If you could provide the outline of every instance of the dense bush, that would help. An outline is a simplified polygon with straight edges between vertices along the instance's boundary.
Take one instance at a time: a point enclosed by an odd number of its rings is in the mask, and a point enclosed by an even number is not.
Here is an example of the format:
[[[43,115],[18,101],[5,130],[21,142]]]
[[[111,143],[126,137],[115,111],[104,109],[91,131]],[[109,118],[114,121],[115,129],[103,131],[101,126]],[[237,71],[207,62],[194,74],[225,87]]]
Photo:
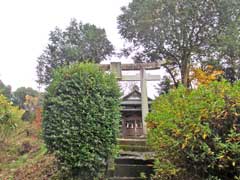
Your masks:
[[[118,132],[120,115],[119,109],[120,99],[119,101],[120,93],[119,88],[114,76],[103,72],[94,64],[76,64],[56,71],[52,82],[47,90],[43,111],[43,132],[45,141],[49,150],[53,151],[59,159],[62,165],[78,176],[82,177],[82,179],[92,179],[97,176],[100,171],[106,164],[107,159],[114,149]]]
[[[9,134],[20,124],[21,124],[21,117],[23,113],[24,112],[17,107],[12,106],[10,102],[8,101],[6,97],[1,94],[0,95],[0,143],[2,143]]]
[[[240,81],[232,85],[226,82],[214,82],[206,86],[201,86],[197,89],[193,90],[189,90],[184,87],[179,87],[178,89],[172,90],[168,94],[158,97],[152,105],[152,112],[148,115],[147,120],[149,131],[148,137],[150,145],[151,143],[157,152],[155,165],[156,171],[156,179],[219,179],[223,180],[240,178]]]

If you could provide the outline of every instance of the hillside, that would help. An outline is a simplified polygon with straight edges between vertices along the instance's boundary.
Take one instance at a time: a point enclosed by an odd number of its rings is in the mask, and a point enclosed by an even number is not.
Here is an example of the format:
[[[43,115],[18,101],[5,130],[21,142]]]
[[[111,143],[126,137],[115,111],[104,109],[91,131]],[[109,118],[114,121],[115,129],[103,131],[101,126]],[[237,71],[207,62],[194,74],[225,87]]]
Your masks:
[[[0,144],[0,180],[35,180],[35,179],[39,180],[43,180],[52,179],[54,175],[57,171],[56,161],[53,155],[48,154],[45,146],[41,137],[41,131],[38,125],[35,123],[24,122],[21,126],[17,128],[15,132],[7,139],[5,143]]]

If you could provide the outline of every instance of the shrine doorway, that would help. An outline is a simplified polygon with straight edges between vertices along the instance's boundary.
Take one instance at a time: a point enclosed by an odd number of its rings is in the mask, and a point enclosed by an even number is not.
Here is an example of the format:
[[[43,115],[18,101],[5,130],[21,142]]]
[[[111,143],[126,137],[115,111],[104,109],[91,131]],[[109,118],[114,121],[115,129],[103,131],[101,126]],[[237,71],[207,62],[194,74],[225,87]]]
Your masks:
[[[126,138],[141,138],[139,137],[143,136],[143,126],[142,122],[141,115],[140,116],[137,112],[136,114],[131,115],[127,117],[124,117],[123,120],[122,125],[122,129],[123,137]]]

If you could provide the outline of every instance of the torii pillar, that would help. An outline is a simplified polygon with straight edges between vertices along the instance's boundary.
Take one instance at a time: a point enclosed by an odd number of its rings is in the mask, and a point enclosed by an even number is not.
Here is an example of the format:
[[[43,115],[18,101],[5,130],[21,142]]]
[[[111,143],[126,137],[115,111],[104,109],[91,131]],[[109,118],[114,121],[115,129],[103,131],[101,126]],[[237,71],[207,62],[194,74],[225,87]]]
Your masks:
[[[146,117],[149,111],[148,104],[147,88],[146,73],[144,68],[141,68],[140,71],[140,78],[141,94],[141,102],[142,116],[143,132],[144,135],[148,134],[147,133],[147,126],[145,120]]]

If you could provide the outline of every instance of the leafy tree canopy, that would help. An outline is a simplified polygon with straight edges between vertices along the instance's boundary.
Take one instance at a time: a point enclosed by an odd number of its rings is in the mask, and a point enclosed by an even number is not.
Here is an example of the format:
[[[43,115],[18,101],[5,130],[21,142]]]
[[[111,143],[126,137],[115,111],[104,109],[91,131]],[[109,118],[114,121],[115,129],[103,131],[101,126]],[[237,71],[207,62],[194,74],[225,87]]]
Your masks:
[[[169,90],[174,86],[171,84],[171,81],[169,77],[167,76],[163,76],[162,81],[156,86],[156,90],[157,90],[159,95],[166,94],[170,91]]]
[[[237,80],[240,80],[240,20],[238,16],[238,20],[236,23],[232,23],[227,27],[226,32],[225,34],[221,34],[216,42],[215,42],[218,46],[218,56],[214,58],[216,59],[217,58],[222,60],[221,63],[222,70],[224,70],[224,76],[228,81],[233,82]]]
[[[0,79],[0,94],[2,94],[10,100],[11,100],[12,96],[11,87],[10,85],[5,85]]]
[[[15,105],[17,105],[23,109],[24,109],[24,103],[26,100],[26,98],[27,94],[29,96],[35,97],[39,95],[38,91],[35,90],[30,87],[21,87],[17,89],[15,89],[17,90],[13,92],[13,101]]]
[[[65,30],[61,30],[60,28],[56,28],[55,30],[50,32],[49,43],[45,49],[42,54],[38,59],[37,71],[38,79],[38,83],[43,84],[47,84],[51,81],[52,75],[53,70],[64,65],[68,65],[77,62],[82,62],[88,60],[98,63],[105,59],[113,54],[114,49],[112,44],[107,38],[105,30],[97,27],[91,24],[84,24],[73,19]]]
[[[181,77],[181,82],[188,87],[189,81],[190,68],[195,64],[203,64],[211,60],[234,61],[239,60],[239,28],[240,0],[163,0],[133,0],[128,6],[122,8],[122,14],[118,18],[118,24],[119,31],[123,38],[129,41],[132,45],[124,51],[128,54],[135,51],[135,62],[144,62],[164,60],[163,66],[170,75],[176,85],[178,84],[176,77]],[[235,67],[237,63],[232,63]]]

